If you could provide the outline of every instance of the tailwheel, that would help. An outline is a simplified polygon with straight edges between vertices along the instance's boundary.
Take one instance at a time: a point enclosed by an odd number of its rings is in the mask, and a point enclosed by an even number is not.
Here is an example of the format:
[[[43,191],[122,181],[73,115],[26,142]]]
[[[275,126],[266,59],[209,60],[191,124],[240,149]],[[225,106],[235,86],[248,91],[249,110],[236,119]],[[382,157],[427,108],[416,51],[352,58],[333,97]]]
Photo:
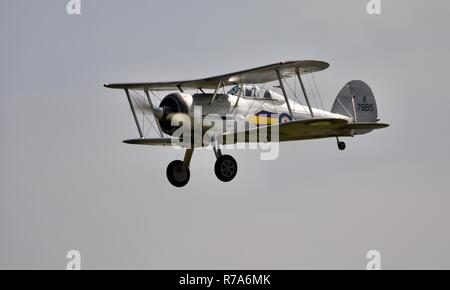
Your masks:
[[[177,187],[181,187],[185,186],[188,182],[190,178],[190,171],[188,167],[183,166],[183,161],[179,160],[175,160],[170,163],[167,168],[166,173],[167,177],[169,181],[172,185]]]
[[[339,150],[345,150],[346,146],[346,143],[341,141],[340,142],[339,140],[338,145]]]
[[[229,155],[221,155],[216,159],[214,170],[215,168],[215,173],[218,179],[224,182],[228,182],[230,181],[236,176],[237,172],[237,163],[235,159],[231,156]]]

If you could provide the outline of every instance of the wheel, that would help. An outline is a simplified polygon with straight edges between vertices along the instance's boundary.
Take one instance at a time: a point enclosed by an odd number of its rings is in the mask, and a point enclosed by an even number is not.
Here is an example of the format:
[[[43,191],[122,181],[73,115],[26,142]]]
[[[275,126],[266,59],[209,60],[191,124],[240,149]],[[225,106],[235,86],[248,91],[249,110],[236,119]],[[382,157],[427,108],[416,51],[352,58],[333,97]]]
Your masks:
[[[291,121],[291,117],[287,114],[286,113],[282,113],[281,115],[280,113],[279,119],[279,123],[286,123]]]
[[[338,141],[338,146],[339,150],[345,150],[346,146],[345,142],[340,141],[339,143]]]
[[[188,182],[190,178],[190,172],[189,168],[183,168],[183,162],[180,160],[175,160],[170,163],[167,167],[166,174],[169,181],[172,185],[177,187],[181,187],[185,186]]]
[[[215,173],[218,179],[224,182],[228,182],[230,181],[236,176],[237,172],[237,163],[235,159],[231,156],[229,155],[223,155],[219,157],[218,157],[215,163]]]

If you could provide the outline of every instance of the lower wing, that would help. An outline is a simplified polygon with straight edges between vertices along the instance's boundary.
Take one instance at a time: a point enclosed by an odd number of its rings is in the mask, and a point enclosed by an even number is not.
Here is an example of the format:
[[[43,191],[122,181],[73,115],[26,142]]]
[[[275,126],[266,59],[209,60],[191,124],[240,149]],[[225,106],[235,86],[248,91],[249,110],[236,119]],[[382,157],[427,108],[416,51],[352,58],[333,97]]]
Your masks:
[[[242,142],[253,142],[276,141],[288,141],[310,139],[336,136],[337,132],[349,125],[347,120],[335,118],[322,118],[320,119],[315,119],[299,120],[267,126],[260,126],[260,127],[238,132],[231,132],[223,134],[223,144],[232,144]],[[271,134],[274,130],[278,130],[278,140],[272,140]],[[260,134],[263,131],[267,132],[267,140],[259,140]]]
[[[147,138],[131,139],[125,140],[122,142],[129,144],[145,145],[162,146],[171,146],[173,141],[177,139],[174,138],[167,137],[165,138]]]
[[[241,142],[250,142],[291,141],[340,136],[352,136],[351,130],[369,130],[385,128],[390,125],[382,123],[348,123],[347,120],[335,118],[321,118],[315,119],[299,120],[267,126],[262,126],[243,131],[234,132],[230,132],[222,134],[222,140],[217,140],[222,144],[233,144]],[[123,140],[123,142],[129,144],[160,146],[170,146],[174,144],[180,144],[180,139],[169,137],[162,138],[144,138]],[[278,130],[278,133],[275,132],[279,140],[271,140],[271,134],[273,130]],[[261,138],[260,132],[265,132],[263,141]]]

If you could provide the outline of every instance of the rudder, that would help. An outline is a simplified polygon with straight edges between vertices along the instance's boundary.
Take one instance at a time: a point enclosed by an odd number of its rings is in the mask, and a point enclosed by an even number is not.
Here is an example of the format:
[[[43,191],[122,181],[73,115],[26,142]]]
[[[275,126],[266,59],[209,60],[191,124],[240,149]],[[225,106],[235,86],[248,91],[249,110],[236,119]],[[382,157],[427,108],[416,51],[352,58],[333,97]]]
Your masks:
[[[375,98],[371,89],[365,82],[358,80],[354,80],[347,83],[341,90],[337,96],[333,105],[331,112],[351,117],[356,122],[378,122],[378,113]]]

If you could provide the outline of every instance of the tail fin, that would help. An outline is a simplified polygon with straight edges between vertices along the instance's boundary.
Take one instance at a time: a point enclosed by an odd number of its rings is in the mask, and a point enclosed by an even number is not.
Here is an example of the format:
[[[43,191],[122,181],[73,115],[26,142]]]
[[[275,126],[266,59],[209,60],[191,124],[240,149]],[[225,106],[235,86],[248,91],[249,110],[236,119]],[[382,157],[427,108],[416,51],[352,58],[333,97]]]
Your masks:
[[[335,100],[331,112],[351,117],[356,122],[377,122],[378,120],[377,105],[372,91],[368,85],[364,82],[359,80],[354,80],[347,83],[341,90]]]

